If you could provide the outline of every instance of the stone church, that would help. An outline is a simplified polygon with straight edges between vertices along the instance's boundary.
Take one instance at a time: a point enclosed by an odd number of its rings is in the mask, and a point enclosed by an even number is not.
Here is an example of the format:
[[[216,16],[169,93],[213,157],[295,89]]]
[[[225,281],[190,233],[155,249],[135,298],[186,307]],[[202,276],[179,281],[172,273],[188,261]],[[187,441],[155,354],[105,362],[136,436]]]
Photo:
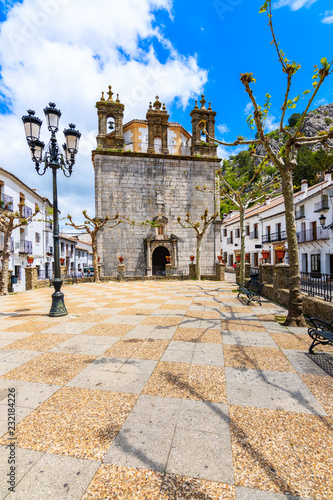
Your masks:
[[[95,191],[96,217],[101,218],[118,214],[134,221],[136,225],[123,223],[112,229],[105,227],[99,233],[98,246],[102,267],[102,275],[109,276],[116,274],[119,257],[123,257],[127,272],[131,274],[164,275],[168,256],[175,273],[188,274],[190,255],[196,255],[196,233],[193,228],[185,229],[176,221],[179,216],[183,222],[188,211],[193,222],[201,222],[201,216],[207,208],[211,216],[219,205],[215,179],[220,161],[217,157],[217,147],[214,141],[203,136],[199,124],[203,119],[210,138],[215,136],[215,113],[202,96],[199,107],[197,101],[190,115],[192,119],[192,135],[177,123],[169,122],[169,114],[157,96],[155,102],[149,104],[145,119],[136,119],[123,124],[125,106],[119,101],[119,94],[115,100],[110,86],[107,98],[103,95],[96,104],[98,115],[98,125],[97,148],[92,153],[95,176]],[[220,248],[220,221],[216,220],[208,228],[202,242],[201,264],[203,274],[214,272],[214,267]],[[198,191],[195,186],[208,187],[206,192]],[[147,221],[155,221],[155,226],[143,223]]]

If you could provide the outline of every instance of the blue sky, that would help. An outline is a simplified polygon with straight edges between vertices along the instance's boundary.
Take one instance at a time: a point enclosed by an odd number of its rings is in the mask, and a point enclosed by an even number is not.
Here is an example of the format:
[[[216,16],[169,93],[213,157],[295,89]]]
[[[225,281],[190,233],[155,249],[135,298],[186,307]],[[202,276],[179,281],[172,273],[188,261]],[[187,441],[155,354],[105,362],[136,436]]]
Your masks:
[[[83,134],[77,164],[71,179],[59,179],[60,208],[63,214],[70,212],[77,218],[83,208],[94,213],[94,183],[91,151],[95,146],[97,127],[95,103],[110,83],[125,105],[125,122],[133,118],[144,118],[149,102],[158,94],[167,107],[172,121],[178,121],[191,132],[190,112],[194,105],[194,99],[203,93],[216,112],[216,135],[220,140],[233,141],[239,134],[252,137],[245,120],[249,101],[239,80],[241,72],[253,72],[257,82],[254,88],[255,97],[263,104],[266,92],[272,95],[272,106],[268,122],[268,130],[276,128],[285,89],[285,80],[276,57],[265,15],[258,13],[263,0],[213,0],[208,2],[183,0],[74,0],[0,0],[0,165],[15,174],[32,187],[37,187],[42,195],[51,197],[51,174],[39,178],[35,172],[25,140],[21,118],[28,108],[35,109],[37,115],[43,118],[43,109],[49,101],[55,101],[63,112],[61,130],[73,121]],[[292,97],[311,87],[313,68],[323,56],[332,59],[333,21],[333,6],[331,0],[274,0],[274,22],[278,40],[287,56],[303,65],[293,82]],[[333,76],[327,80],[316,101],[317,105],[333,102]],[[224,158],[230,153],[222,147],[220,153]],[[47,142],[49,133],[44,129],[42,139]],[[301,101],[296,111],[302,111],[304,105]],[[58,142],[64,141],[61,133]]]

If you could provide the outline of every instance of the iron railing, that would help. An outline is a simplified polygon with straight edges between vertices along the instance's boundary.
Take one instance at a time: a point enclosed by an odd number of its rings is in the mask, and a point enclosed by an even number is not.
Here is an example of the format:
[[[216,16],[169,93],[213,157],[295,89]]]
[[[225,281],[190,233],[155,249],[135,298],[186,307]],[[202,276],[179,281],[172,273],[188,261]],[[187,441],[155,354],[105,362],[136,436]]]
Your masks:
[[[24,240],[23,239],[20,243],[20,253],[27,253],[31,254],[32,252],[32,241]]]
[[[169,154],[174,155],[184,155],[188,156],[191,155],[191,146],[186,145],[175,142],[170,142],[166,145],[169,151]],[[143,153],[147,152],[148,146],[148,141],[146,140],[138,142],[139,141],[130,141],[124,144],[124,152],[128,151],[143,152]],[[155,153],[161,154],[163,153],[161,144],[155,147]]]
[[[9,196],[5,194],[1,194],[0,199],[0,208],[5,210],[12,211],[13,211],[13,197]]]
[[[304,218],[305,218],[305,210],[304,208],[300,208],[296,210],[295,215],[296,220],[298,220]]]
[[[259,276],[259,267],[251,267],[250,270],[250,275],[257,276]]]
[[[311,272],[301,272],[301,291],[308,294],[310,296],[318,296],[324,298],[325,301],[332,301],[333,297],[333,274],[326,274]]]
[[[325,240],[330,238],[329,231],[328,229],[324,229],[320,227],[316,227],[303,231],[302,231],[298,233],[297,234],[298,243],[321,240]]]
[[[328,199],[324,199],[314,205],[314,212],[319,212],[323,210],[329,210],[329,204]]]
[[[14,238],[10,236],[9,249],[11,253],[14,252]],[[4,248],[4,236],[2,235],[0,235],[0,251],[2,252]]]
[[[262,243],[266,243],[279,241],[283,241],[287,239],[287,236],[286,231],[279,231],[279,232],[268,234],[262,235]]]
[[[52,279],[52,270],[50,269],[47,270],[39,268],[38,270],[38,274],[37,279],[39,280]]]
[[[31,216],[32,216],[33,212],[31,208],[25,205],[23,206],[22,207],[21,213],[22,217],[27,218]]]

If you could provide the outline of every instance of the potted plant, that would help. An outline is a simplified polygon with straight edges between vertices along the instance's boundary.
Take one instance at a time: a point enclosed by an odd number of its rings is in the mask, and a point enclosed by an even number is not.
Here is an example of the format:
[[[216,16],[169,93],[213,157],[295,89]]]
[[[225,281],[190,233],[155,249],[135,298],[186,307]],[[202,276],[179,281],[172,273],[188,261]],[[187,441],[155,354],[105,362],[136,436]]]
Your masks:
[[[118,258],[120,263],[122,263],[124,259],[125,258],[121,256],[119,257]]]
[[[167,263],[170,263],[171,261],[171,256],[166,256]]]
[[[276,247],[275,252],[276,252],[276,256],[279,260],[279,262],[283,262],[282,261],[285,255],[286,251],[287,250],[283,247]]]
[[[237,254],[236,257],[237,262],[240,262],[241,258],[241,254]]]
[[[270,252],[267,250],[262,250],[261,254],[263,259],[265,260],[265,264],[269,256]]]
[[[60,261],[61,265],[64,265],[65,261],[65,258],[60,258]]]
[[[27,256],[27,261],[30,266],[31,266],[32,262],[33,264],[34,258],[33,256],[32,256]]]
[[[193,262],[195,258],[195,256],[194,255],[190,255],[190,259],[192,263]]]
[[[222,255],[219,255],[217,256],[219,263],[223,263],[223,259]]]

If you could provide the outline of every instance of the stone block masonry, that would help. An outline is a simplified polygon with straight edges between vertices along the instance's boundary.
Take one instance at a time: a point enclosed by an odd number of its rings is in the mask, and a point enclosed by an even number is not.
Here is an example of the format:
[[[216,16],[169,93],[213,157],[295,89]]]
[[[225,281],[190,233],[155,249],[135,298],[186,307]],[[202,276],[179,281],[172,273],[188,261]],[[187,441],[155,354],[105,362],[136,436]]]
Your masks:
[[[113,229],[105,228],[99,233],[98,248],[104,266],[103,275],[113,275],[116,271],[119,256],[123,256],[127,271],[132,273],[150,270],[152,257],[147,250],[146,238],[150,236],[154,241],[155,249],[156,243],[169,249],[174,236],[171,254],[173,268],[188,274],[189,256],[196,253],[196,234],[194,228],[184,229],[177,222],[177,217],[185,220],[186,212],[190,213],[192,221],[201,222],[201,216],[206,208],[211,216],[215,210],[215,201],[213,192],[202,192],[197,190],[195,186],[207,186],[207,190],[214,191],[215,172],[219,167],[219,159],[152,154],[124,153],[97,150],[93,152],[93,161],[95,169],[95,184],[96,216],[100,218],[117,214],[125,216],[137,224],[133,225],[123,223]],[[215,273],[216,237],[213,223],[208,229],[202,243],[202,266],[210,267]],[[163,234],[158,234],[158,229],[142,223],[163,216],[167,221],[163,229]]]

